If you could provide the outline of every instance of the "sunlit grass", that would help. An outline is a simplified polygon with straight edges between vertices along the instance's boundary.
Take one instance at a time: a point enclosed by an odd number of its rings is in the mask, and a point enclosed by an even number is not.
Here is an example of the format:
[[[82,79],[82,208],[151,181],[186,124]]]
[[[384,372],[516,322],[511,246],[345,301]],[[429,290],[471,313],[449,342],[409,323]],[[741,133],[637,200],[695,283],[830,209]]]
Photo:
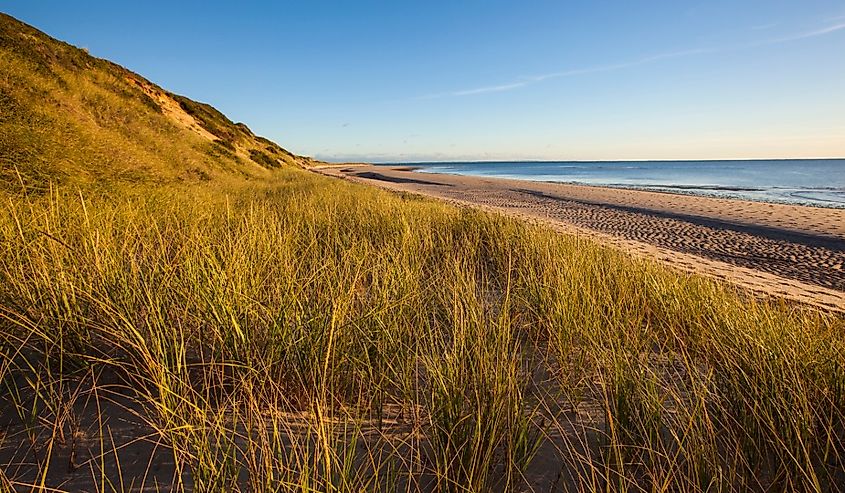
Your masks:
[[[25,454],[3,454],[1,484],[64,488],[60,478],[83,478],[101,492],[146,488],[206,491],[510,491],[627,491],[830,490],[842,480],[845,357],[842,319],[778,302],[760,301],[699,277],[680,274],[577,238],[501,217],[362,187],[300,171],[280,170],[264,182],[218,181],[208,185],[153,186],[103,193],[58,187],[38,196],[14,192],[4,196],[0,224],[0,309],[5,450],[25,442]],[[114,434],[126,430],[121,420],[135,421],[138,443]],[[129,460],[138,449],[144,453],[140,466]]]

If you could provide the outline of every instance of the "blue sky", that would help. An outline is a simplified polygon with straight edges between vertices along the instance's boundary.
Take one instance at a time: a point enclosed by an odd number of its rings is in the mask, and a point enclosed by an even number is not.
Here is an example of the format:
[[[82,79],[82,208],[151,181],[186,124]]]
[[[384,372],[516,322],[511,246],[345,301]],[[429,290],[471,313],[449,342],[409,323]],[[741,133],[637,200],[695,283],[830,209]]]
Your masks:
[[[573,1],[285,2],[158,2],[3,0],[0,9],[58,38],[89,49],[92,54],[118,62],[170,90],[209,103],[294,152],[324,159],[392,161],[549,159],[569,160],[845,157],[845,1],[835,0]]]

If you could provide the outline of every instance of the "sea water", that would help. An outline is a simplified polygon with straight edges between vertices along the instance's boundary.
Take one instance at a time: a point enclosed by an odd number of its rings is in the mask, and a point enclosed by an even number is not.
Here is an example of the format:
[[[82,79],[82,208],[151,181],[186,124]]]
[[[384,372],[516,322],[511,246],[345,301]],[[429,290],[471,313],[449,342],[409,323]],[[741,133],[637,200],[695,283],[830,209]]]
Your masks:
[[[826,207],[845,208],[845,159],[814,159],[810,160],[741,160],[719,161],[622,161],[600,162],[457,162],[413,163],[417,171],[465,175],[628,188],[780,203],[800,204]]]

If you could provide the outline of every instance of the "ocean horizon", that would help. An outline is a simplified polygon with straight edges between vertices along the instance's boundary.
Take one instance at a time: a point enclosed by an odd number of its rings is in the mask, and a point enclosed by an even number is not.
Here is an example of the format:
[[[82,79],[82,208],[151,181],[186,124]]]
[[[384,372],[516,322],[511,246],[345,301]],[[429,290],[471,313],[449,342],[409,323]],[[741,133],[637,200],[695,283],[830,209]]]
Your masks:
[[[845,208],[845,158],[831,159],[769,159],[735,160],[575,161],[476,161],[387,163],[383,164],[409,166],[422,173],[439,173],[496,178],[500,178],[634,189],[766,202],[806,205],[831,208]]]

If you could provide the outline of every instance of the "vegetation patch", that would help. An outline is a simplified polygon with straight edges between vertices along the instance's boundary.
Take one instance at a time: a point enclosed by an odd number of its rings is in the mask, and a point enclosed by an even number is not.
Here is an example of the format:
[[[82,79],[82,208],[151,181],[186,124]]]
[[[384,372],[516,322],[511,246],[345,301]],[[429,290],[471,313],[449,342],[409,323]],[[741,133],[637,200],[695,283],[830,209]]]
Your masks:
[[[265,153],[256,149],[250,149],[249,154],[251,159],[258,164],[266,168],[276,168],[280,166],[279,161]]]
[[[628,491],[660,485],[671,490],[831,490],[842,481],[845,344],[843,319],[779,302],[756,300],[713,281],[677,273],[580,239],[501,217],[375,190],[287,168],[257,182],[229,179],[182,187],[147,184],[115,194],[57,189],[42,197],[7,194],[0,218],[0,375],[5,388],[0,405],[12,418],[1,429],[10,439],[0,446],[5,482],[30,485],[43,476],[49,485],[73,491],[105,481],[167,485],[167,489],[272,491],[305,484],[318,491],[502,491],[536,489]],[[168,456],[168,467],[149,468]]]

